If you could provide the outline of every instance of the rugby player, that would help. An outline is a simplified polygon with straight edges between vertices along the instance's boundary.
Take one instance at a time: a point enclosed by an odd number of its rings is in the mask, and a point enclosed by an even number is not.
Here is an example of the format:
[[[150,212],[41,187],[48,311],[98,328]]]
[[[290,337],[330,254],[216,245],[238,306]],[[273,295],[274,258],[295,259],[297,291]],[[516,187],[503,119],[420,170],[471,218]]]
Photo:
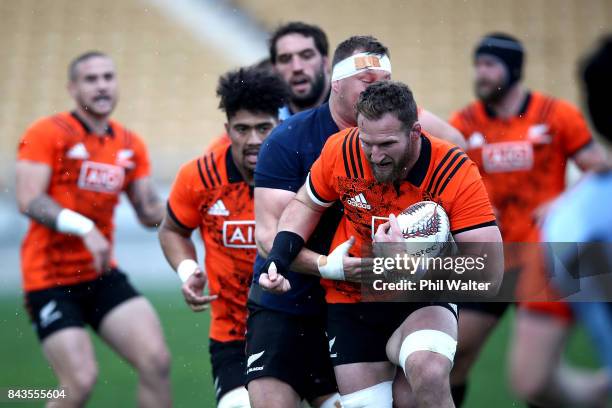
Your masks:
[[[496,33],[485,36],[476,46],[474,57],[476,101],[454,114],[450,121],[467,138],[467,154],[478,166],[497,214],[504,242],[539,242],[538,222],[542,220],[551,202],[565,189],[565,174],[568,161],[573,160],[584,172],[597,167],[605,160],[601,148],[592,138],[584,119],[577,109],[566,101],[526,89],[521,82],[523,66],[524,48],[520,41],[507,34]],[[560,367],[561,353],[571,326],[571,315],[566,304],[559,302],[524,302],[518,310],[511,357],[511,375],[513,388],[523,398],[529,401],[548,401],[545,406],[582,405],[600,398],[606,383],[605,376],[575,373]],[[456,361],[451,378],[457,400],[462,400],[470,370],[487,338],[507,308],[508,303],[475,303],[462,304],[460,314],[459,345]],[[520,260],[519,256],[507,256],[506,274],[533,266],[534,259]]]
[[[244,386],[246,359],[245,353],[246,305],[256,252],[254,240],[255,227],[253,197],[254,171],[261,143],[278,123],[279,108],[286,102],[288,95],[285,85],[279,77],[271,72],[253,68],[242,68],[220,77],[217,93],[220,99],[219,107],[227,114],[226,131],[231,140],[231,144],[220,145],[182,166],[172,187],[167,206],[167,213],[159,232],[160,243],[168,262],[177,272],[183,283],[182,292],[186,302],[194,311],[203,311],[209,303],[212,313],[209,348],[218,408],[234,408],[249,407],[249,396]],[[198,265],[194,243],[191,239],[192,231],[197,227],[200,231],[205,251],[205,274]],[[202,294],[208,283],[210,295]]]
[[[575,186],[564,193],[547,216],[542,230],[546,242],[562,242],[555,251],[557,257],[569,265],[575,265],[569,271],[574,276],[586,277],[585,282],[581,282],[579,294],[587,301],[570,303],[572,309],[588,331],[608,374],[612,373],[612,304],[601,302],[609,299],[610,286],[597,279],[590,279],[605,270],[610,270],[612,261],[610,246],[612,239],[612,213],[608,210],[612,204],[612,163],[608,160],[606,164],[585,177]],[[591,120],[608,150],[608,159],[612,142],[612,117],[608,112],[607,98],[612,91],[612,81],[609,74],[612,70],[612,36],[607,35],[581,64],[582,86]],[[576,255],[583,257],[583,262],[574,262]],[[580,252],[575,252],[575,245],[580,245]]]
[[[342,250],[359,259],[364,253],[361,247],[370,243],[373,232],[373,219],[390,216],[390,221],[379,226],[374,236],[375,242],[401,242],[403,237],[394,214],[421,200],[437,201],[448,212],[453,239],[458,242],[502,242],[487,194],[476,167],[459,148],[447,142],[424,134],[418,120],[416,103],[409,88],[401,83],[382,81],[369,86],[361,95],[356,106],[358,127],[344,129],[328,139],[319,158],[314,162],[306,181],[282,213],[273,246],[261,268],[260,282],[280,291],[290,290],[289,267],[308,263],[312,272],[326,278],[327,326],[331,355],[343,407],[392,407],[394,402],[392,390],[397,366],[402,367],[403,373],[397,372],[397,382],[407,378],[412,394],[412,402],[418,406],[452,407],[449,380],[457,338],[457,309],[455,304],[439,302],[413,303],[360,302],[360,284],[340,281],[348,280],[341,268],[329,269],[338,248],[327,257],[302,250],[325,210],[338,201],[343,204],[346,222],[345,237],[352,237]],[[496,286],[501,279],[502,257],[492,253],[487,280]],[[333,76],[342,75],[343,63],[335,65]],[[351,64],[364,55],[358,54],[348,58]],[[395,401],[397,406],[405,406],[409,401]]]
[[[284,121],[263,145],[256,170],[255,191],[258,255],[255,272],[271,247],[281,213],[304,182],[312,164],[319,155],[327,138],[342,129],[356,125],[355,104],[360,93],[371,83],[391,79],[391,67],[387,48],[372,36],[353,36],[339,44],[334,53],[333,66],[345,61],[338,71],[338,77],[332,77],[330,100],[317,108],[300,113]],[[267,293],[271,288],[267,285],[260,287],[257,273],[250,294],[250,313],[248,322],[247,351],[248,355],[257,355],[266,349],[264,364],[255,364],[256,371],[247,366],[247,379],[252,402],[256,401],[254,406],[279,407],[294,406],[302,397],[314,401],[312,394],[320,396],[335,390],[331,364],[327,363],[328,345],[324,330],[326,323],[324,296],[318,278],[291,272],[288,276],[292,290],[281,296]],[[328,255],[330,245],[342,217],[342,207],[338,204],[327,211],[307,246]],[[335,266],[349,275],[361,273],[360,260],[342,256],[342,246],[333,258],[344,262]],[[433,116],[420,109],[419,114],[424,116],[423,128],[437,135],[440,131],[439,120],[427,120]],[[303,344],[308,344],[308,353],[295,354],[294,349],[301,349]],[[352,56],[359,53],[359,65]],[[306,272],[313,263],[305,262]],[[309,388],[308,384],[314,384],[314,392]],[[457,131],[446,124],[452,133]],[[287,334],[296,334],[289,340]],[[329,402],[333,398],[320,398]],[[271,327],[278,327],[273,333]],[[266,327],[258,331],[260,325]],[[273,393],[275,400],[269,399]]]
[[[29,127],[20,141],[16,171],[16,194],[20,211],[32,221],[23,242],[21,256],[25,302],[44,352],[59,381],[59,386],[65,389],[65,398],[55,401],[56,406],[83,406],[89,398],[97,377],[97,365],[91,340],[85,328],[88,324],[105,342],[136,369],[139,375],[138,402],[140,406],[166,407],[171,405],[169,377],[170,359],[158,317],[149,302],[134,289],[113,258],[113,214],[121,193],[125,192],[135,211],[140,223],[148,227],[157,227],[163,218],[163,205],[153,187],[150,176],[150,164],[146,146],[139,136],[110,118],[118,99],[118,85],[115,67],[111,58],[100,52],[87,52],[74,59],[69,66],[68,90],[75,103],[74,110],[57,114],[39,120]]]

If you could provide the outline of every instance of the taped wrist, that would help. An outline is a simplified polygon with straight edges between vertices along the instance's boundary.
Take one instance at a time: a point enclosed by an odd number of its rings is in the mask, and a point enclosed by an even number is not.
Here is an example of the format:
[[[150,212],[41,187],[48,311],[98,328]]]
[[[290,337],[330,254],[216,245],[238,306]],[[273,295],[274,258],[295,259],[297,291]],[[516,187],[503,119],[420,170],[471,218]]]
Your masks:
[[[274,262],[276,265],[279,271],[288,271],[291,264],[303,247],[305,243],[304,239],[299,235],[293,232],[287,231],[279,231],[275,238],[267,260],[267,264]]]

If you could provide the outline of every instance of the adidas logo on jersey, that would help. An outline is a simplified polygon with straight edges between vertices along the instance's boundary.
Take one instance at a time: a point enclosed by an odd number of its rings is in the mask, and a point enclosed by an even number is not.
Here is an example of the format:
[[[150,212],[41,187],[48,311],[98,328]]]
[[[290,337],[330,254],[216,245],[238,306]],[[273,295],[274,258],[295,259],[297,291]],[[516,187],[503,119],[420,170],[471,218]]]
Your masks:
[[[229,212],[221,199],[214,203],[214,204],[208,211],[209,216],[210,215],[223,216],[228,216]]]
[[[85,160],[89,158],[89,154],[83,143],[78,143],[68,150],[66,154],[66,157],[77,160]]]
[[[347,203],[352,206],[364,209],[371,210],[371,206],[367,201],[362,193],[360,193],[354,197],[347,200]]]

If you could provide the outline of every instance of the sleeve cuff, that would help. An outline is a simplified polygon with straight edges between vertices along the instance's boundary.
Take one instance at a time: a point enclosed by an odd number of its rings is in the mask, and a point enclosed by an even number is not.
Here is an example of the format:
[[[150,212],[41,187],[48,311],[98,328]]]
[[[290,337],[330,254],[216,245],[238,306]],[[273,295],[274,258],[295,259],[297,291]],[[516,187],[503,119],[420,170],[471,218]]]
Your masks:
[[[310,172],[307,177],[306,184],[307,193],[312,201],[316,204],[322,207],[329,207],[333,205],[334,201],[328,201],[322,198],[316,191],[312,183],[311,176]]]

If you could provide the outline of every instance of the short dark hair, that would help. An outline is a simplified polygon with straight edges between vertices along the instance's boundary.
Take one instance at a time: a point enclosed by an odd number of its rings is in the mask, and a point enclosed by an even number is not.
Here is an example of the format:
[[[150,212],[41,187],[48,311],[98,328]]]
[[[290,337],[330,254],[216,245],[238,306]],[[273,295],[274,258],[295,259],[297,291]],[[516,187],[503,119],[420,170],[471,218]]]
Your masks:
[[[582,63],[582,75],[587,105],[594,126],[598,132],[610,142],[612,142],[612,116],[609,111],[609,99],[612,92],[612,35],[609,35],[602,39],[597,49],[588,56]]]
[[[71,61],[68,67],[68,79],[73,82],[77,77],[78,74],[77,69],[78,64],[85,61],[95,57],[99,57],[110,58],[108,55],[100,51],[88,51],[79,55]]]
[[[328,56],[329,50],[328,40],[324,31],[318,26],[301,22],[289,22],[289,23],[279,26],[272,34],[269,41],[269,54],[271,63],[275,65],[277,56],[276,44],[280,38],[286,35],[296,33],[309,38],[313,38],[315,46],[322,56]]]
[[[246,110],[250,112],[259,112],[268,114],[278,117],[278,111],[286,102],[289,98],[289,92],[285,83],[278,75],[267,70],[250,67],[244,67],[233,71],[229,72],[220,77],[216,93],[220,99],[219,108],[224,111],[229,119],[233,116],[240,110]]]
[[[365,91],[361,94],[356,105],[356,110],[358,115],[362,115],[369,120],[378,120],[387,113],[393,113],[403,125],[404,130],[411,129],[417,119],[417,105],[412,92],[408,86],[400,82],[394,81],[381,81],[368,86]]]
[[[355,51],[360,50],[367,53],[375,54],[380,56],[385,55],[390,56],[388,48],[379,41],[379,40],[372,36],[352,36],[339,44],[335,50],[332,62],[332,68],[339,62],[347,58],[355,53]]]

